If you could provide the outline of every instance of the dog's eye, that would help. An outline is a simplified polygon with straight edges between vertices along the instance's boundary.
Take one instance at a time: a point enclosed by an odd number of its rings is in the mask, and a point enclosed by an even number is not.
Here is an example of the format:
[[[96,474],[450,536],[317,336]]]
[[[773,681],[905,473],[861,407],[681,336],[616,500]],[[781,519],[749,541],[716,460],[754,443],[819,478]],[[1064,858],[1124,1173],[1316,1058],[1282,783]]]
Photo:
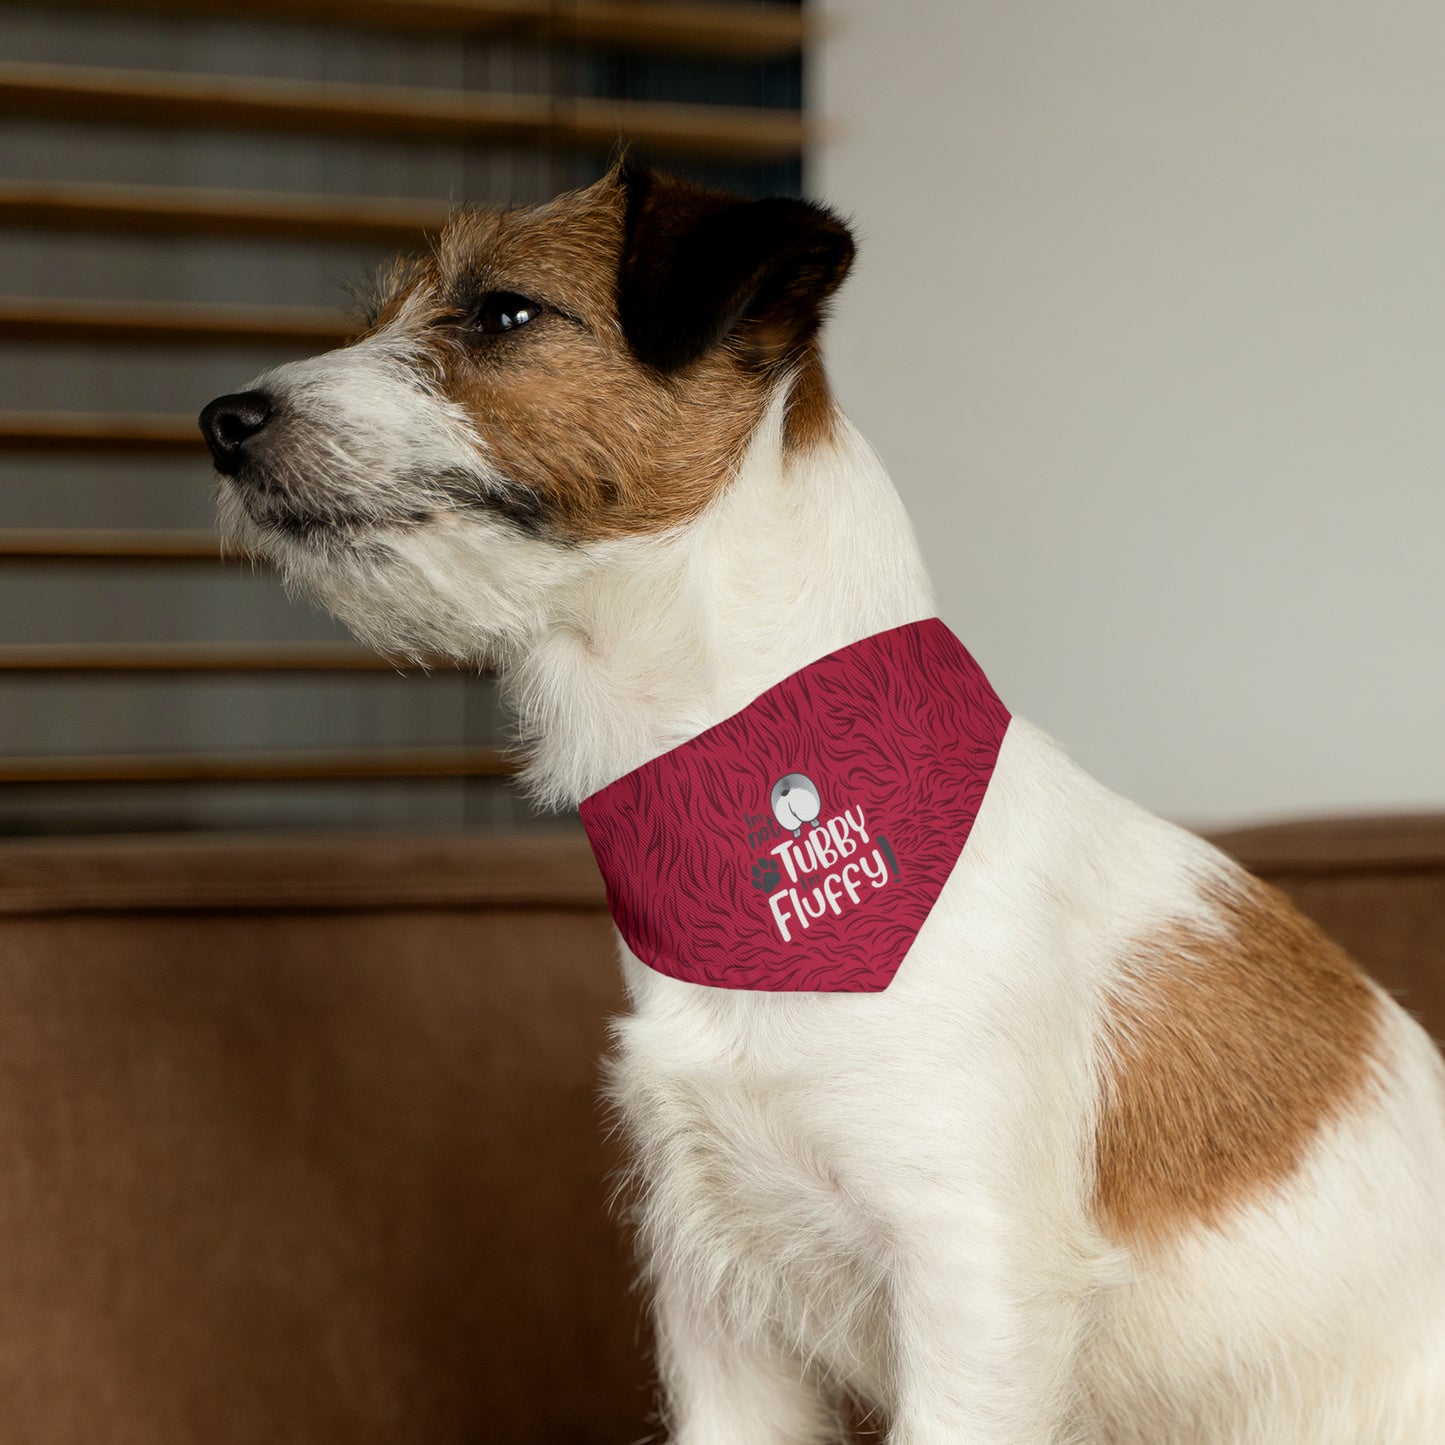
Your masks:
[[[516,329],[535,319],[543,309],[540,304],[518,293],[498,291],[487,294],[473,313],[472,320],[477,329],[486,334],[498,334]]]

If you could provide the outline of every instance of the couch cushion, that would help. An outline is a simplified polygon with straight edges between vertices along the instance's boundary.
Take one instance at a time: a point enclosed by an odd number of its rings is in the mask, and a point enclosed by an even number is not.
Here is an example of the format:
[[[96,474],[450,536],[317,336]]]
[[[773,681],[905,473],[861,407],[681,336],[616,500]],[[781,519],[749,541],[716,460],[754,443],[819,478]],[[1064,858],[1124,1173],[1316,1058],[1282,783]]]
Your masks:
[[[258,1442],[630,1442],[644,1435],[652,1401],[628,1256],[605,1205],[611,1169],[597,1089],[607,1018],[620,1004],[619,977],[600,888],[586,852],[561,841],[109,840],[0,846],[0,1384],[5,1438],[41,1445],[254,1445]]]

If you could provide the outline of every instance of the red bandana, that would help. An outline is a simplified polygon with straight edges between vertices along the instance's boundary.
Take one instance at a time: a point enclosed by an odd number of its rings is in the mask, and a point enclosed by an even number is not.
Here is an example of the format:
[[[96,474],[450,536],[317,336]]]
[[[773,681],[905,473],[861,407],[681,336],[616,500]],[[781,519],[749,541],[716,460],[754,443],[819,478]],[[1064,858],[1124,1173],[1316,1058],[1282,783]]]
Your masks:
[[[873,635],[818,660],[766,691],[742,711],[594,793],[581,804],[581,817],[606,884],[612,914],[627,945],[645,964],[676,979],[718,987],[773,991],[879,992],[890,984],[963,850],[992,774],[1010,716],[971,656],[937,618]]]

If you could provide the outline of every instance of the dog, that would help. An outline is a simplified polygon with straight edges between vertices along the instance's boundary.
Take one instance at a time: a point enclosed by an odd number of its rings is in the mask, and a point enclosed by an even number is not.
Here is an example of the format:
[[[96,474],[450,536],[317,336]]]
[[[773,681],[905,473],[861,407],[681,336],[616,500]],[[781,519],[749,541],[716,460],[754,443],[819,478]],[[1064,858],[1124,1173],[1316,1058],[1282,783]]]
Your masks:
[[[618,1022],[610,1086],[637,1160],[639,1245],[653,1305],[666,1426],[675,1445],[814,1445],[839,1439],[850,1400],[864,1403],[895,1445],[1421,1445],[1445,1441],[1445,1067],[1424,1031],[1282,898],[1203,841],[1109,793],[1023,719],[1010,722],[971,835],[890,986],[874,993],[716,989],[667,977],[622,948],[631,1014]],[[598,184],[526,210],[458,212],[432,253],[388,274],[360,340],[323,356],[280,367],[204,409],[224,531],[387,653],[493,666],[518,722],[526,783],[545,804],[570,807],[738,713],[784,678],[865,638],[934,617],[931,590],[910,525],[881,462],[834,404],[820,359],[819,328],[855,253],[847,225],[818,204],[725,196],[623,159]]]

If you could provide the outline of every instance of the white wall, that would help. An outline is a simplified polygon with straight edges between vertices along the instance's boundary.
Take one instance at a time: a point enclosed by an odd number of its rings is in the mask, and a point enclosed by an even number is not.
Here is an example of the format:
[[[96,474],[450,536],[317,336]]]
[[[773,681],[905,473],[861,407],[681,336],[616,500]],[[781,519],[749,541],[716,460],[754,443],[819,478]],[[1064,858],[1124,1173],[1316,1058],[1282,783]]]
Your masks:
[[[863,252],[832,323],[829,356],[840,399],[882,452],[914,515],[950,621],[1013,709],[1045,727],[1104,782],[1163,813],[1200,824],[1315,812],[1445,806],[1445,7],[1436,0],[1194,0],[833,0],[836,29],[815,66],[813,103],[841,132],[812,168],[813,188],[855,218]]]

